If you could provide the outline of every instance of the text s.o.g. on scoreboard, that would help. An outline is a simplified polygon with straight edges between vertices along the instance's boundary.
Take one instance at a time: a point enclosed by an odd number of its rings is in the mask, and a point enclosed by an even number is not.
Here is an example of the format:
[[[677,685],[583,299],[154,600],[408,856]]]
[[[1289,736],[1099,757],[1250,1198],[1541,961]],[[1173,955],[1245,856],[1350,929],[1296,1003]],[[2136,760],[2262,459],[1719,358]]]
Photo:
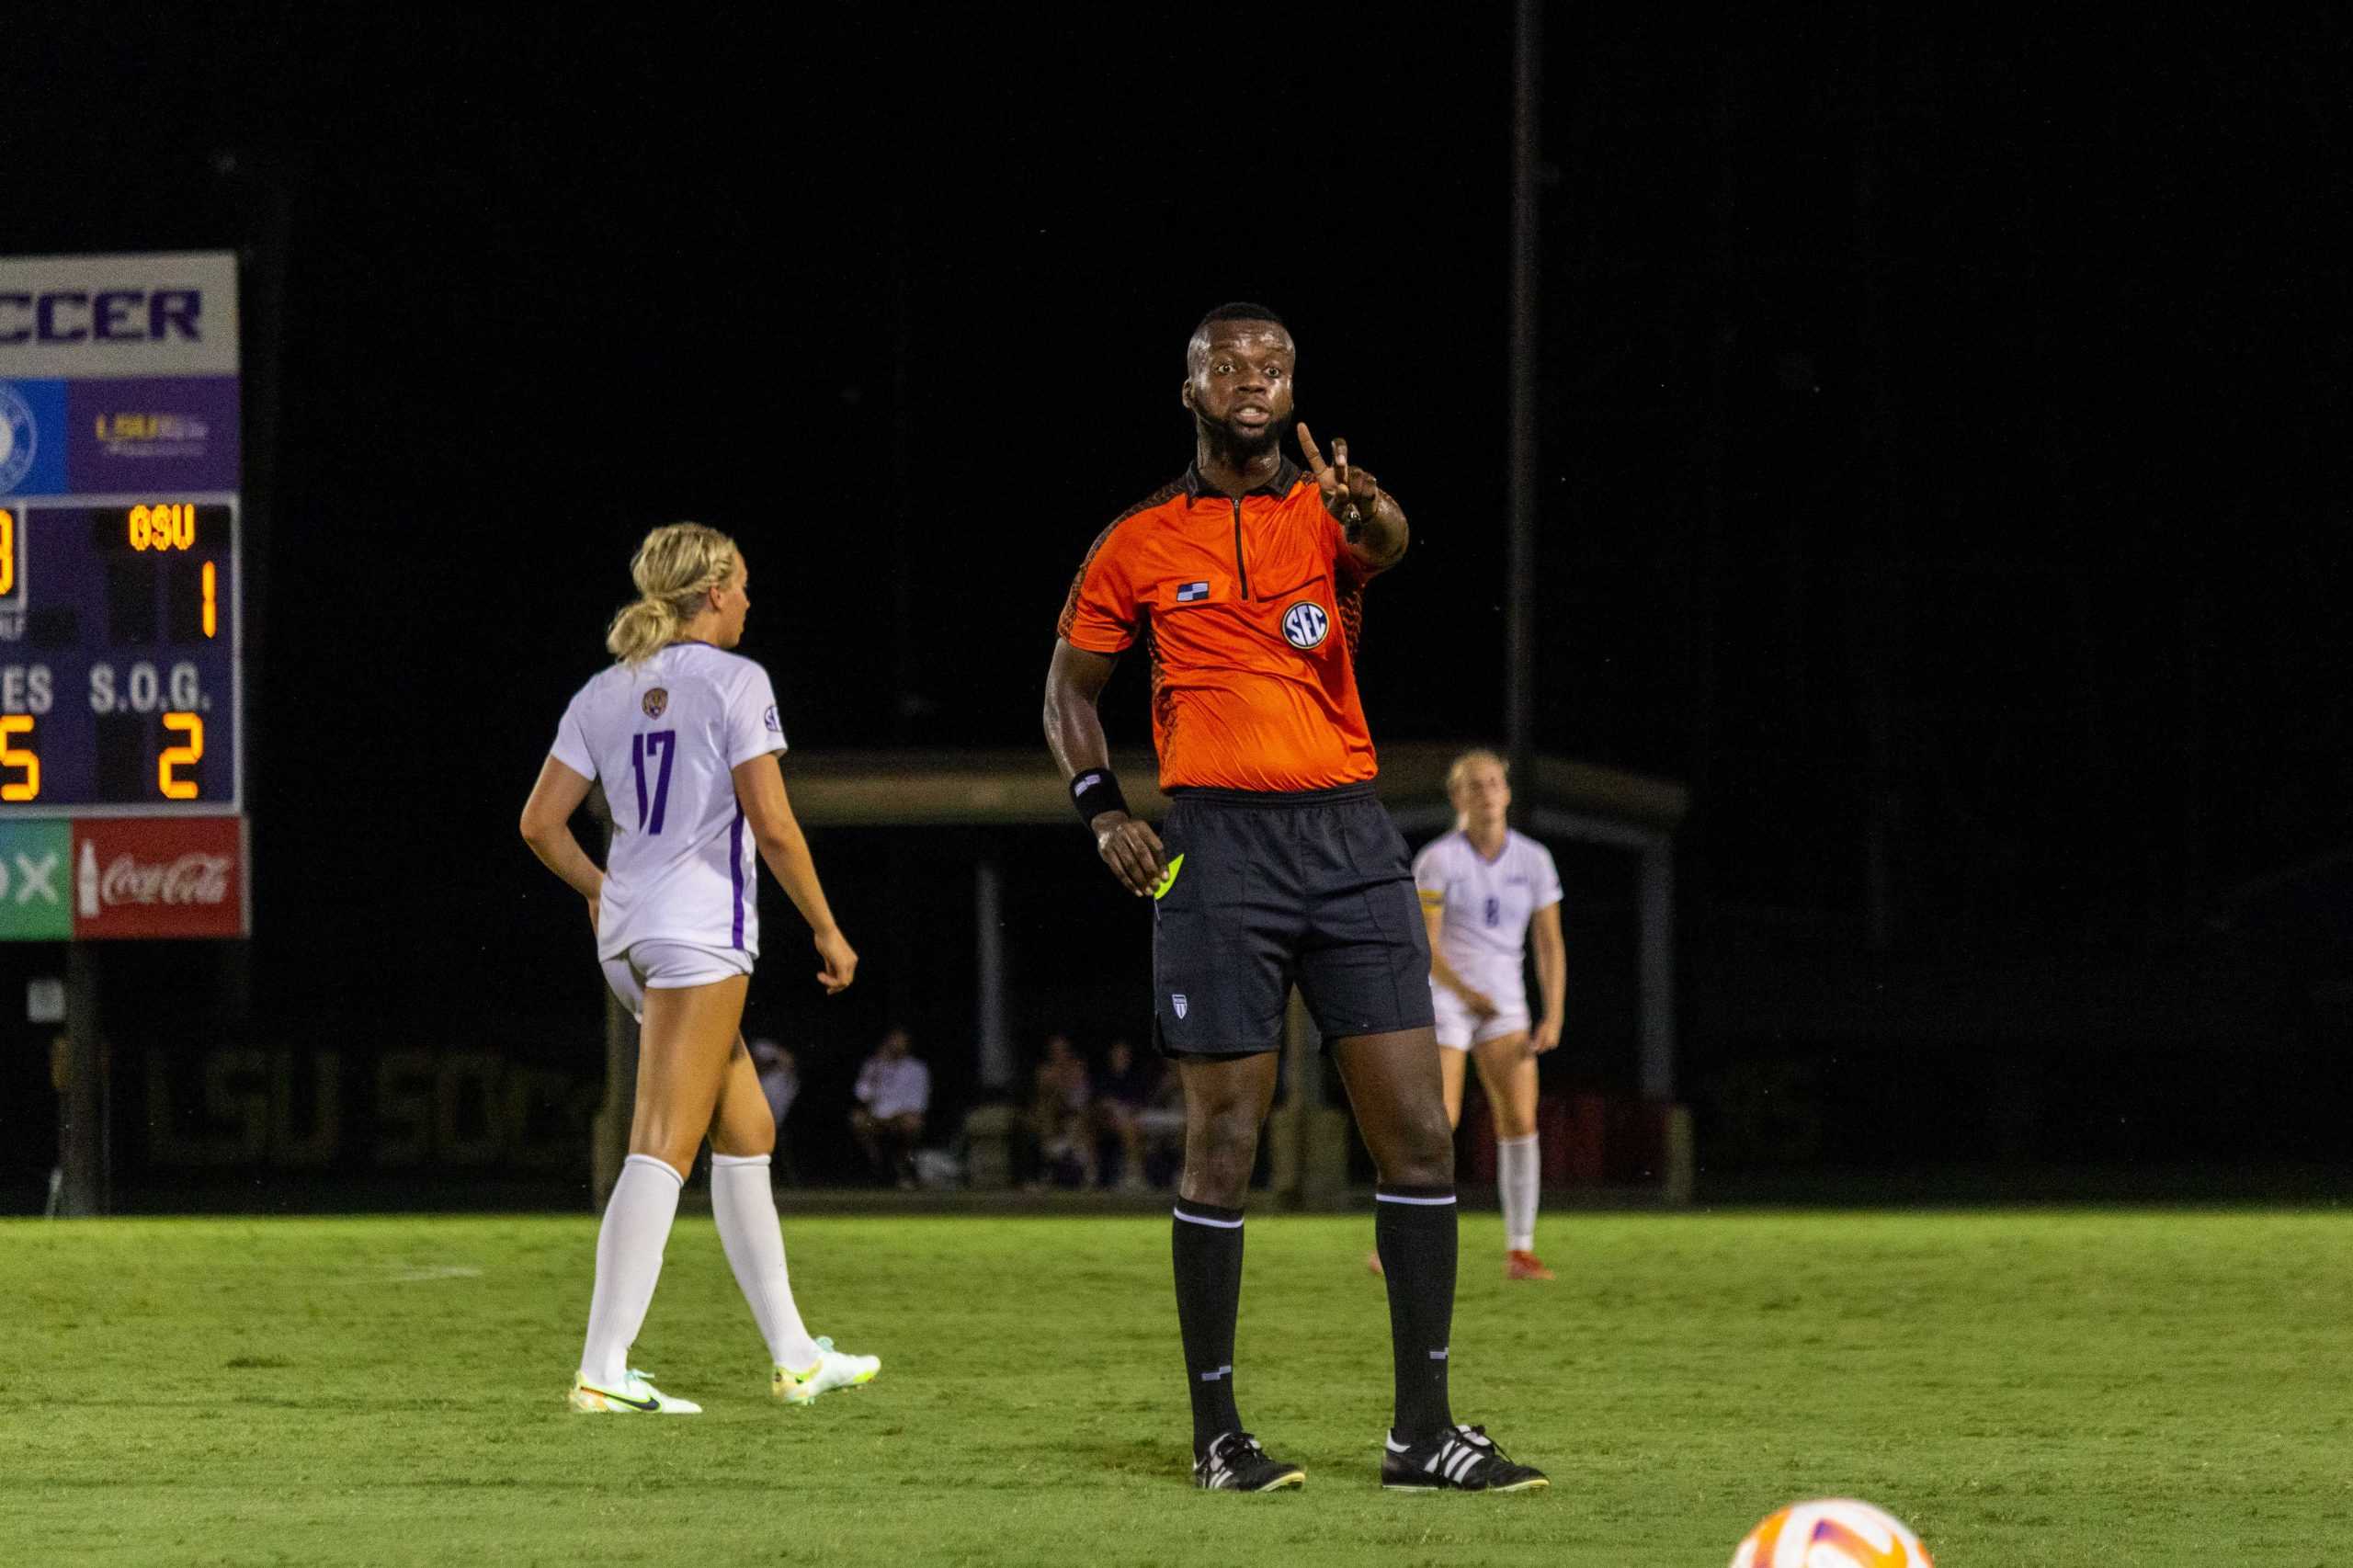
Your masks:
[[[236,257],[206,253],[0,258],[0,940],[239,935],[248,930],[243,756],[241,367]]]

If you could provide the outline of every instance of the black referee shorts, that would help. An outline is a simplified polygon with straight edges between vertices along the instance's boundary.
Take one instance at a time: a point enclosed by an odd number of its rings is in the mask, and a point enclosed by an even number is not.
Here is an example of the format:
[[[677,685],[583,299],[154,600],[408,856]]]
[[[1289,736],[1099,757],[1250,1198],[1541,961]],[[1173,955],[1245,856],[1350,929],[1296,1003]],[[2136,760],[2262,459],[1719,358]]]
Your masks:
[[[1295,982],[1325,1040],[1432,1026],[1427,936],[1404,841],[1370,782],[1315,791],[1271,792],[1179,788],[1160,834],[1175,874],[1154,903],[1155,1039],[1169,1054],[1244,1055],[1279,1050],[1289,991]]]

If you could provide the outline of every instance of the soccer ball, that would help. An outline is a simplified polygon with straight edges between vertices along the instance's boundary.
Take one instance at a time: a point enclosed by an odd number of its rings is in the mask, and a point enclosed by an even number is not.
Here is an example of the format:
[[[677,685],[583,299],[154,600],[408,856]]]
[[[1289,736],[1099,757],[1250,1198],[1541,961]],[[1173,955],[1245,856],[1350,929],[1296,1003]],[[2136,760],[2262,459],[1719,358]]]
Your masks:
[[[1892,1516],[1870,1504],[1846,1499],[1809,1501],[1786,1506],[1759,1523],[1739,1545],[1729,1568],[1933,1568],[1932,1559],[1909,1529]]]

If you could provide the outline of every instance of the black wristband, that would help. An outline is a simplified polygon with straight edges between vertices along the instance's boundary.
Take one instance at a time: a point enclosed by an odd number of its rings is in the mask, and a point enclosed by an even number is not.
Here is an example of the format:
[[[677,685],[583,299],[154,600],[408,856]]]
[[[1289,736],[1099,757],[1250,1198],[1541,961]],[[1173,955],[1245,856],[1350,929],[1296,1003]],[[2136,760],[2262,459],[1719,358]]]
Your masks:
[[[1070,780],[1069,788],[1074,803],[1083,822],[1090,825],[1096,816],[1109,811],[1128,812],[1128,807],[1115,776],[1108,767],[1085,770]]]

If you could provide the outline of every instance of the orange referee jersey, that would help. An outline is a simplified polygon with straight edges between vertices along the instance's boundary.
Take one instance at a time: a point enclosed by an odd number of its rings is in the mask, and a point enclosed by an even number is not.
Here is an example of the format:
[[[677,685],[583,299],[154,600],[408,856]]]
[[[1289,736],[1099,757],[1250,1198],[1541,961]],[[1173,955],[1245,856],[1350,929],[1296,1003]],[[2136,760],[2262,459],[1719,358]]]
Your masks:
[[[1163,788],[1189,786],[1256,790],[1314,790],[1371,779],[1378,768],[1353,670],[1360,630],[1363,581],[1347,552],[1343,529],[1324,507],[1317,486],[1286,459],[1269,483],[1236,500],[1208,485],[1194,468],[1120,517],[1097,537],[1069,593],[1058,627],[1060,637],[1088,652],[1117,655],[1142,636],[1150,651],[1154,738]]]

